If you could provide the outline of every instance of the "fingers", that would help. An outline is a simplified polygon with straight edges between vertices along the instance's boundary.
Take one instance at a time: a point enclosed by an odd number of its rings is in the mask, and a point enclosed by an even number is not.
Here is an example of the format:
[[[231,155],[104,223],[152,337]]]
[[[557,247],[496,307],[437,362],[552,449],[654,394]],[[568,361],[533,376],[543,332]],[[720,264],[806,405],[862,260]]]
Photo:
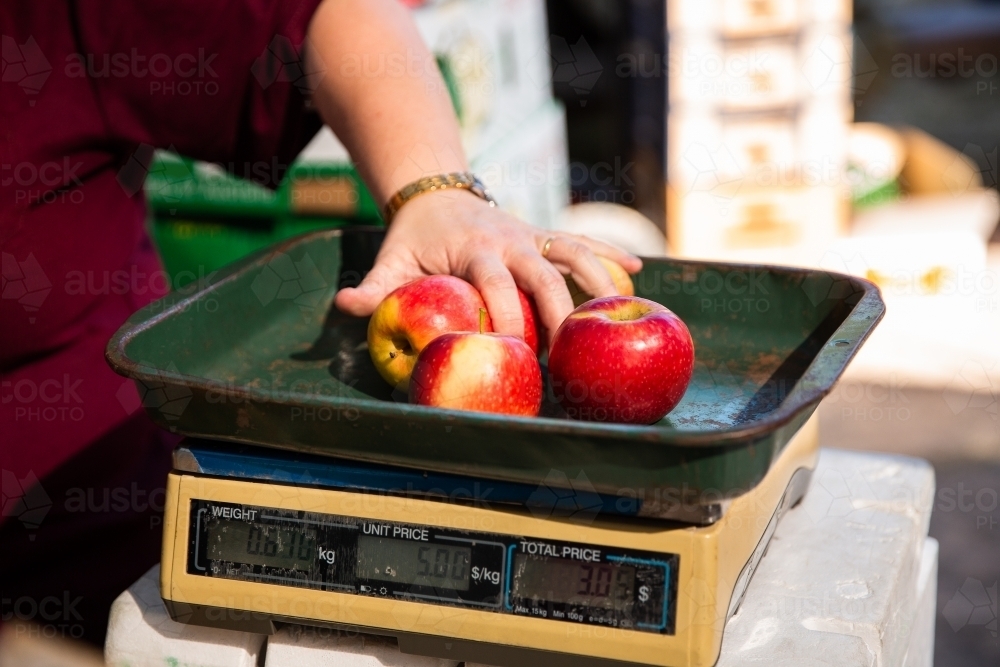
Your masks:
[[[586,246],[594,253],[612,260],[622,266],[628,273],[633,274],[641,270],[642,266],[641,259],[632,254],[620,249],[610,244],[581,235],[560,235],[573,240]],[[551,251],[548,256],[551,258]]]
[[[386,296],[396,288],[420,275],[419,272],[410,272],[396,268],[391,260],[379,258],[372,269],[356,288],[344,288],[338,291],[335,301],[336,307],[343,312],[355,316],[363,317],[370,315]]]
[[[498,333],[523,337],[524,333],[524,322],[516,284],[513,277],[499,255],[492,251],[479,251],[469,264],[467,279],[479,290],[486,304],[494,329]]]
[[[549,342],[560,325],[573,309],[573,303],[563,277],[553,265],[534,252],[525,252],[512,257],[509,266],[514,278],[525,291],[531,294],[538,308],[540,319],[547,332]]]
[[[558,236],[551,242],[546,258],[556,267],[571,274],[577,285],[585,292],[595,297],[613,296],[618,294],[612,278],[595,254],[590,248],[575,237],[565,236]]]

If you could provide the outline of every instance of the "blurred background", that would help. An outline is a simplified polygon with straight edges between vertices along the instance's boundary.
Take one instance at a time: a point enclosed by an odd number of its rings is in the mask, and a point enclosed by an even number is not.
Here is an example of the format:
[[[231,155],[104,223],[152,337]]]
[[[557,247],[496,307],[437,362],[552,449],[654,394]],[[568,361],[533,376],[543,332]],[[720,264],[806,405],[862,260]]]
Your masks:
[[[997,595],[1000,572],[1000,210],[997,191],[1000,136],[1000,2],[962,0],[725,0],[410,0],[412,11],[451,92],[471,160],[502,206],[536,225],[599,236],[636,252],[762,263],[807,265],[864,276],[880,285],[889,313],[820,410],[824,446],[898,453],[930,459],[938,474],[930,534],[940,541],[935,660],[940,667],[1000,665]],[[145,184],[150,207],[150,229],[176,289],[188,289],[231,261],[280,239],[312,229],[349,224],[381,224],[379,212],[337,139],[324,129],[272,190],[245,179],[235,166],[198,163],[172,153],[159,152]],[[31,664],[26,654],[9,653],[0,664]],[[14,641],[4,651],[25,651]]]

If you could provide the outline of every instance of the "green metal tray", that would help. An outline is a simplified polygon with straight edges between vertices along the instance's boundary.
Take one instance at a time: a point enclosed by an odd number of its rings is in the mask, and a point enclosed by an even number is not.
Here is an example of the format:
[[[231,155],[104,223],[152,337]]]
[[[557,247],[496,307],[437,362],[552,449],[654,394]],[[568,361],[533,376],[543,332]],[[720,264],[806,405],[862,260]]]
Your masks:
[[[649,426],[590,423],[566,419],[553,401],[546,401],[541,418],[523,418],[410,406],[384,383],[370,362],[366,342],[367,320],[341,315],[331,304],[338,287],[356,284],[371,266],[385,231],[377,228],[351,227],[319,232],[285,241],[224,269],[200,292],[170,295],[134,314],[109,342],[106,359],[117,372],[135,380],[147,412],[159,425],[179,433],[473,477],[536,484],[557,494],[572,490],[566,502],[586,497],[585,491],[618,495],[625,502],[643,502],[644,515],[705,523],[717,518],[724,500],[756,486],[795,432],[807,420],[884,313],[884,305],[874,284],[854,277],[810,270],[648,258],[635,280],[637,294],[664,304],[685,320],[695,340],[696,366],[693,380],[681,403],[662,422]]]

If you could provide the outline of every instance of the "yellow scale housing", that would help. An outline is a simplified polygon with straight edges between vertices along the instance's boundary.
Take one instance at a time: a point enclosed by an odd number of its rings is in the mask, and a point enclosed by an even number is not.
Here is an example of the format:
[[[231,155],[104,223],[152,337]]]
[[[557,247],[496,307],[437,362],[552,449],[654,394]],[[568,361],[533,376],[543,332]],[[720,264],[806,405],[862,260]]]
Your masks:
[[[683,667],[710,666],[718,660],[725,623],[737,607],[782,513],[801,498],[818,455],[816,416],[812,417],[795,435],[756,488],[730,501],[721,519],[709,526],[701,527],[599,518],[588,524],[561,519],[539,518],[521,510],[486,508],[430,500],[172,473],[168,480],[160,591],[173,617],[182,621],[263,632],[273,631],[273,621],[328,626],[397,637],[402,652],[503,665],[605,665],[621,663]],[[194,575],[187,572],[192,501],[196,499],[438,527],[672,554],[679,557],[673,634],[663,634],[351,593]]]

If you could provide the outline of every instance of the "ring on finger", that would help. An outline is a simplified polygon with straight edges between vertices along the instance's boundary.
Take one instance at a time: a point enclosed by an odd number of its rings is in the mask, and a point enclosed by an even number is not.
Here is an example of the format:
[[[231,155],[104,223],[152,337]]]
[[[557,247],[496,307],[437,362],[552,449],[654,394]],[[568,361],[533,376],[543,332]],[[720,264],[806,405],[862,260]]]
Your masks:
[[[542,246],[540,253],[542,257],[547,259],[548,254],[554,241],[556,237],[548,237]]]

